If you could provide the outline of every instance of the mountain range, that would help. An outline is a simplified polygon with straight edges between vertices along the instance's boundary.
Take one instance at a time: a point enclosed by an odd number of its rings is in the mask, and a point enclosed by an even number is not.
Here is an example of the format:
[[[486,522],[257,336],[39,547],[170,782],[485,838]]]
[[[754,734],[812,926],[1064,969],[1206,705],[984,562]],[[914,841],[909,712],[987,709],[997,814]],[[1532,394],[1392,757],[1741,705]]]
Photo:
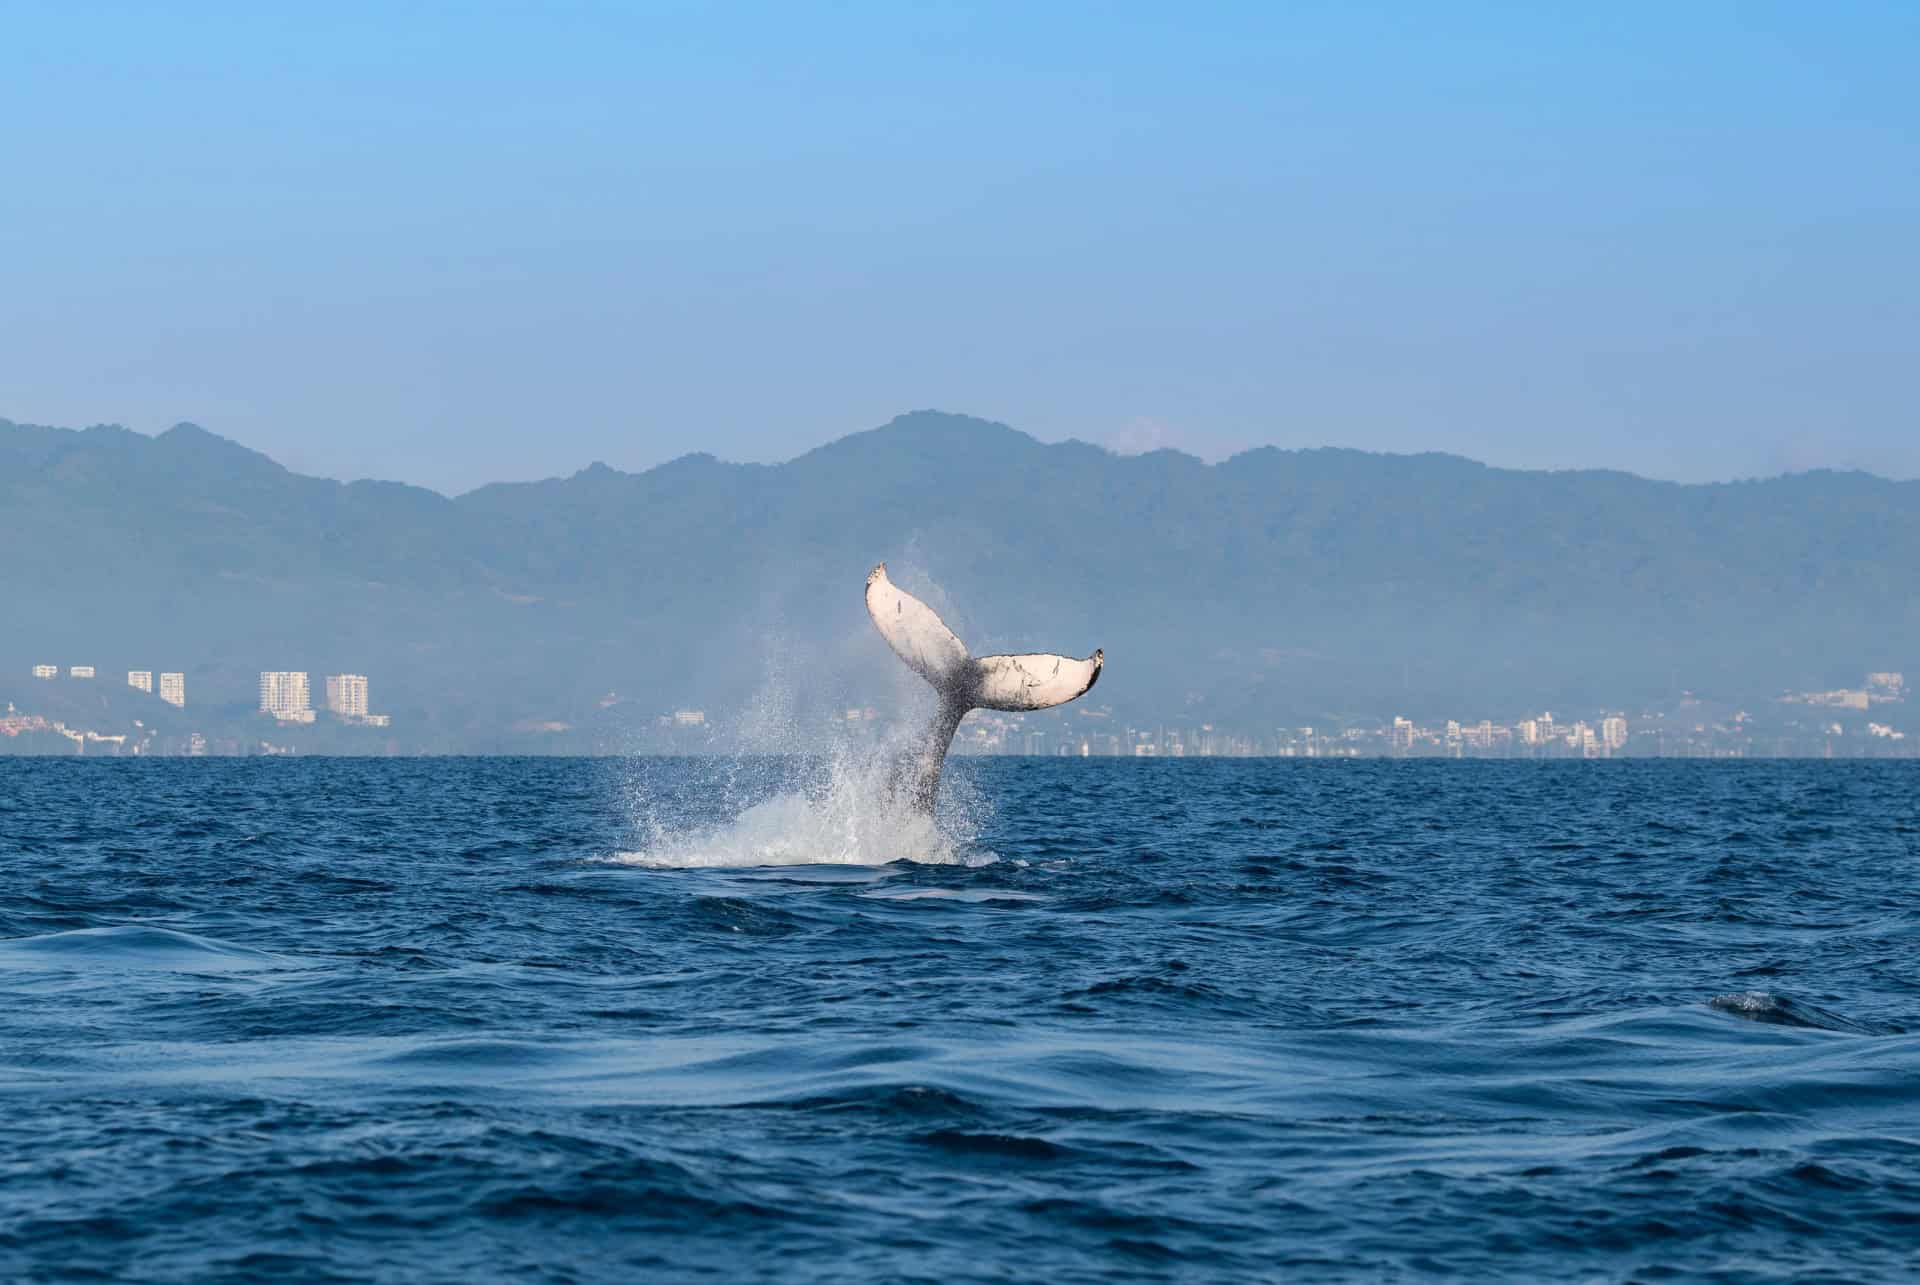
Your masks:
[[[151,437],[112,426],[77,431],[0,422],[0,696],[29,701],[34,663],[186,672],[190,708],[245,715],[262,669],[365,673],[403,748],[444,751],[626,747],[674,709],[707,710],[714,731],[895,699],[903,673],[863,618],[860,589],[875,561],[938,606],[974,650],[1107,651],[1108,665],[1094,697],[1118,719],[1259,727],[1391,716],[1507,716],[1545,707],[1628,706],[1691,689],[1733,702],[1858,681],[1863,669],[1920,669],[1920,484],[1830,470],[1711,485],[1681,485],[1604,471],[1536,472],[1497,469],[1454,456],[1260,448],[1213,465],[1171,450],[1124,457],[1078,441],[1049,445],[999,423],[923,410],[776,465],[733,464],[697,454],[633,475],[595,464],[567,478],[487,486],[454,498],[398,483],[312,479],[191,424]]]

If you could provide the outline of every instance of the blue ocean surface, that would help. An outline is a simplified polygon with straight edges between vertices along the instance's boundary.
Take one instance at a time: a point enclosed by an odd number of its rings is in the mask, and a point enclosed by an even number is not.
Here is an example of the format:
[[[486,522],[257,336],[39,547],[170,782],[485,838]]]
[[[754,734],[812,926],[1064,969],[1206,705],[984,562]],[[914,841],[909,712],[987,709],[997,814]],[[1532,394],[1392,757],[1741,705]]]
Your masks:
[[[1498,1279],[1785,1281],[1903,1279],[1920,1267],[1920,775],[1900,763],[1137,761],[956,761],[937,832],[879,814],[858,783],[808,760],[0,760],[0,1279],[140,1281]]]

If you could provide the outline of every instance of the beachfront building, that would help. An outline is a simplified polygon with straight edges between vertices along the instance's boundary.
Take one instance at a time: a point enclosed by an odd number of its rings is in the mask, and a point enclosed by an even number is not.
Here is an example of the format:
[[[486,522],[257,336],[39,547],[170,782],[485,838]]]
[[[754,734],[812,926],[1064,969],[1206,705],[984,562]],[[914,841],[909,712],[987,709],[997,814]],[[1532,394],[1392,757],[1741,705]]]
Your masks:
[[[312,723],[315,716],[311,707],[308,674],[303,671],[262,671],[259,680],[259,712],[270,715],[283,722]]]
[[[184,708],[185,703],[184,690],[184,677],[182,673],[172,673],[162,672],[159,677],[159,695],[162,700],[179,708]]]
[[[331,712],[344,718],[364,719],[368,714],[368,680],[365,675],[341,674],[328,677],[326,681],[326,708]]]
[[[76,679],[93,679],[96,675],[94,666],[88,665],[76,665],[69,668],[69,677]]]
[[[32,674],[36,679],[51,680],[57,677],[59,672],[58,665],[40,664],[32,666]]]
[[[1608,751],[1619,749],[1625,746],[1629,736],[1627,720],[1621,716],[1610,716],[1602,719],[1602,741]]]
[[[1411,750],[1414,738],[1414,728],[1411,720],[1397,715],[1393,720],[1390,733],[1390,745],[1393,749],[1403,751]]]
[[[129,687],[150,694],[153,690],[153,676],[151,671],[128,671],[127,680]]]

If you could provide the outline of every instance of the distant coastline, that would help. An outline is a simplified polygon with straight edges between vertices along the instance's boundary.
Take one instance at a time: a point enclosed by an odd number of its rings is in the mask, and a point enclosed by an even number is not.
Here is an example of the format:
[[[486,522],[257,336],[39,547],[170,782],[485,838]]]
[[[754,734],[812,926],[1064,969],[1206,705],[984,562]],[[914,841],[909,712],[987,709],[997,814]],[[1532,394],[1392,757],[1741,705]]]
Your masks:
[[[1826,470],[1734,484],[1676,485],[1614,472],[1528,472],[1490,468],[1456,456],[1258,449],[1212,466],[1170,450],[1125,457],[1082,443],[1044,444],[1001,423],[919,411],[776,465],[732,465],[698,454],[631,476],[598,464],[567,478],[483,487],[453,499],[403,484],[315,480],[191,425],[152,437],[108,427],[77,432],[0,422],[0,492],[10,628],[0,642],[0,707],[43,723],[0,737],[0,750],[46,734],[88,753],[145,740],[152,752],[269,753],[467,753],[732,752],[764,746],[772,724],[805,738],[857,735],[880,695],[862,684],[877,656],[850,584],[883,557],[921,591],[943,593],[985,622],[1019,621],[1034,637],[982,637],[983,647],[1105,646],[1104,706],[1055,720],[969,720],[957,752],[1113,755],[1453,755],[1595,753],[1905,756],[1920,736],[1910,700],[1873,694],[1871,674],[1920,673],[1920,602],[1910,585],[1920,554],[1920,484]],[[264,672],[309,675],[312,709],[327,677],[360,677],[377,695],[355,718],[263,718],[258,685]],[[182,705],[118,683],[120,674],[181,683]],[[95,689],[70,691],[74,667],[93,668]],[[1613,719],[1626,720],[1626,741],[1604,745]]]

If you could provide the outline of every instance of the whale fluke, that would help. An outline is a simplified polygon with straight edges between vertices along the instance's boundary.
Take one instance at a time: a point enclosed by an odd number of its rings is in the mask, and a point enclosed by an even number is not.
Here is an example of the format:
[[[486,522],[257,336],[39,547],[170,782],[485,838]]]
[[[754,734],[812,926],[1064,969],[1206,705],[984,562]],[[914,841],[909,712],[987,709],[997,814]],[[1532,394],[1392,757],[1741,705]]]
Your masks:
[[[1102,650],[1082,659],[1044,653],[988,656],[976,659],[930,607],[891,583],[881,562],[868,575],[865,596],[867,608],[879,632],[899,658],[934,687],[941,703],[918,748],[902,766],[902,780],[915,806],[931,813],[948,748],[962,718],[975,707],[1007,711],[1033,711],[1062,704],[1081,696],[1097,682],[1103,665]]]
[[[1051,654],[993,655],[975,660],[974,707],[1003,711],[1026,711],[1044,709],[1071,701],[1089,690],[1097,680],[1103,665],[1103,652],[1097,649],[1089,658],[1077,659]]]

